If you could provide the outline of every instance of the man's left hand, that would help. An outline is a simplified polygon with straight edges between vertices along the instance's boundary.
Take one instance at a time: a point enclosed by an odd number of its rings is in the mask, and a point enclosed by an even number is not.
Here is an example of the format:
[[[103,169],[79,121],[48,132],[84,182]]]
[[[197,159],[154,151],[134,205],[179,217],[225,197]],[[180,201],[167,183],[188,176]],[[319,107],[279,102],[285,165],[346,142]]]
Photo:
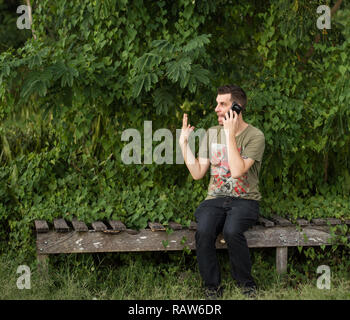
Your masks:
[[[238,114],[234,111],[231,109],[225,114],[225,118],[223,121],[224,130],[227,137],[234,137],[238,131],[239,124],[238,121]]]

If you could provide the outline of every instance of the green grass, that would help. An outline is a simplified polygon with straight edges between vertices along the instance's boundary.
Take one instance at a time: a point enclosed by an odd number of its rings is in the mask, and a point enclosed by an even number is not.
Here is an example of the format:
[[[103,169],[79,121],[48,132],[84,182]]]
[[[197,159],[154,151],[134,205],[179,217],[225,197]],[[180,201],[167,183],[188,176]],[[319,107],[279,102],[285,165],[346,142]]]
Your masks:
[[[0,296],[4,299],[69,300],[108,300],[112,299],[145,300],[153,299],[158,300],[196,300],[204,298],[201,285],[201,279],[197,268],[195,253],[166,253],[128,253],[89,255],[60,255],[50,256],[49,274],[45,277],[39,274],[34,260],[21,261],[12,254],[3,254],[0,258]],[[290,248],[288,273],[281,277],[275,272],[274,257],[274,249],[253,249],[252,254],[253,267],[252,272],[257,282],[259,289],[256,299],[267,300],[294,300],[335,299],[350,300],[350,261],[348,253],[328,252],[330,259],[309,262],[304,254]],[[225,287],[223,299],[227,300],[246,299],[241,293],[230,276],[230,269],[226,250],[220,250],[218,255],[222,272],[222,283]],[[317,288],[316,282],[320,274],[316,273],[317,265],[326,264],[331,267],[331,288],[322,290]],[[31,289],[18,289],[16,284],[19,276],[16,272],[18,266],[25,264],[31,267]]]

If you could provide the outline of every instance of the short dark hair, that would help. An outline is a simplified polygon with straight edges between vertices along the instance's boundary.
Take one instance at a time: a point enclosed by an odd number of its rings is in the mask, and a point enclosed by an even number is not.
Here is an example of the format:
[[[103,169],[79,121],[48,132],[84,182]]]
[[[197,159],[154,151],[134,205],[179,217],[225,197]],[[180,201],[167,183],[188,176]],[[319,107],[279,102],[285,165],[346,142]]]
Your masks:
[[[225,86],[220,86],[217,91],[217,94],[225,94],[230,93],[232,101],[235,101],[239,103],[243,109],[243,111],[246,107],[247,102],[247,98],[246,94],[243,89],[236,85],[223,85]]]

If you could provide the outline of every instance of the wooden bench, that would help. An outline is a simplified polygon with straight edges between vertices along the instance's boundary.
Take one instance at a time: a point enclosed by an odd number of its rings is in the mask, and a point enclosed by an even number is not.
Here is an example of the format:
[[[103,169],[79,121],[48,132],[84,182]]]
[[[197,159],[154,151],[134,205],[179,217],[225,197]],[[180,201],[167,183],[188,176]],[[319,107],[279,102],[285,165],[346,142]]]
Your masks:
[[[95,221],[88,227],[84,222],[73,219],[70,223],[61,218],[53,220],[53,228],[49,229],[49,224],[44,220],[35,220],[37,256],[40,267],[46,269],[49,254],[72,253],[130,252],[155,251],[166,251],[183,250],[186,245],[190,250],[195,250],[195,239],[196,223],[192,221],[188,228],[173,222],[166,227],[158,223],[149,223],[148,228],[136,231],[129,229],[120,221]],[[257,224],[245,232],[249,248],[263,248],[272,247],[276,248],[276,269],[279,274],[286,272],[287,268],[288,247],[303,246],[313,246],[330,245],[331,236],[330,227],[341,223],[350,224],[350,220],[342,221],[338,219],[314,219],[309,222],[300,218],[295,225],[287,219],[278,216],[274,216],[268,219],[260,217]],[[227,248],[221,233],[216,242],[217,249]],[[171,232],[165,230],[171,228]]]

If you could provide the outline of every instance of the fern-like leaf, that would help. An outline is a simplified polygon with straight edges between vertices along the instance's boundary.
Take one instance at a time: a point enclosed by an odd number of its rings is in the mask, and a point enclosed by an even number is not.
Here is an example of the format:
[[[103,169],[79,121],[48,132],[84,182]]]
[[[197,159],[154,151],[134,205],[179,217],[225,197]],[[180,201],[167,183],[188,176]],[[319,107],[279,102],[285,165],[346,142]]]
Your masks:
[[[210,35],[204,34],[201,35],[192,39],[182,48],[183,52],[189,52],[193,50],[198,49],[209,43],[210,41],[209,39]]]

